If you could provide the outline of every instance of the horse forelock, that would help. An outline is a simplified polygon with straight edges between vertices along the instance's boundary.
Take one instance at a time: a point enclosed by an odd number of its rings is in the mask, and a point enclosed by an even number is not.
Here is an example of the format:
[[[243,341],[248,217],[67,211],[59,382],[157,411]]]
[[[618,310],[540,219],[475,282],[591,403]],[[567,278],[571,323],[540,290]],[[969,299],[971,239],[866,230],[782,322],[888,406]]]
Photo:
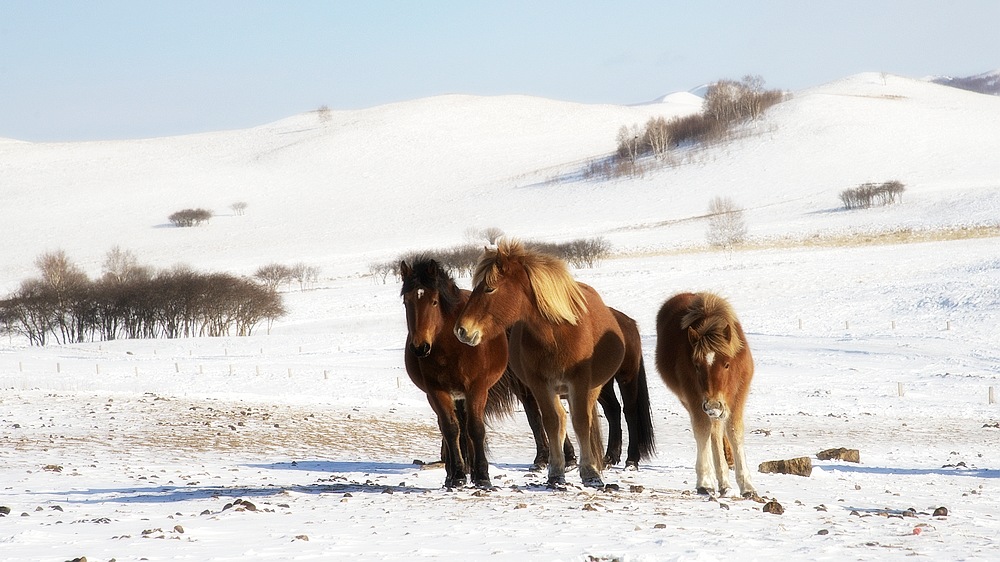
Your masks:
[[[717,354],[732,358],[742,350],[744,343],[739,337],[736,327],[738,321],[732,308],[726,300],[711,293],[699,293],[681,322],[681,328],[685,330],[692,328],[697,332],[698,336],[692,343],[694,356],[707,360]],[[725,334],[729,327],[729,337]]]
[[[456,284],[440,263],[431,258],[419,257],[414,260],[411,274],[403,280],[401,296],[415,289],[428,289],[438,292],[439,298],[439,305],[444,313],[449,313],[457,307],[460,293]]]
[[[495,250],[487,249],[478,263],[474,277],[474,284],[484,283],[488,286],[496,286],[503,273],[502,269],[516,263],[523,267],[535,296],[537,307],[541,315],[550,322],[576,325],[580,317],[587,312],[586,298],[579,285],[571,275],[564,261],[554,256],[525,248],[521,241],[504,239],[500,241]]]

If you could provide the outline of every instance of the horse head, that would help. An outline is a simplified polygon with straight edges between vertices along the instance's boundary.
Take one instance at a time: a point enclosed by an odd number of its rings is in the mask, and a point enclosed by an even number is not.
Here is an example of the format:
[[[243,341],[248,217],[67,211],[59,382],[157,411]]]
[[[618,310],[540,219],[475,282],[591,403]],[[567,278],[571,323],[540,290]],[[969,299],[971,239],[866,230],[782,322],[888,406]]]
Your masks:
[[[482,341],[503,333],[519,319],[521,309],[530,297],[527,293],[528,284],[525,270],[512,260],[507,253],[487,248],[480,259],[473,277],[474,287],[469,298],[457,319],[454,328],[454,334],[461,342],[473,347],[479,345]]]
[[[411,268],[404,260],[400,264],[400,271],[403,282],[401,293],[405,309],[408,334],[407,342],[412,352],[418,357],[427,357],[433,348],[436,336],[444,330],[446,316],[453,312],[459,299],[459,290],[435,260],[429,259],[417,260]]]
[[[742,343],[729,323],[721,324],[706,322],[697,328],[691,325],[687,329],[688,338],[692,351],[692,362],[697,373],[696,381],[703,399],[700,407],[710,419],[727,420],[731,410],[727,398],[734,393],[733,385],[741,384],[734,371],[734,358],[742,347]]]

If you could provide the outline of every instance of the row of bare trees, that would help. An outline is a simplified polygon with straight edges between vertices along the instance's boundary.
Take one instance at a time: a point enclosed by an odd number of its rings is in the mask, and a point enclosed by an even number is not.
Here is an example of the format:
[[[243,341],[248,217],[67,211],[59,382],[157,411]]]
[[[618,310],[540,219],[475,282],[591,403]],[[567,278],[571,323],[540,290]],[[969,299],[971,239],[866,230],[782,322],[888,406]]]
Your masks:
[[[483,252],[483,245],[465,244],[455,247],[428,251],[412,252],[402,255],[398,259],[386,262],[374,262],[369,265],[369,270],[377,282],[387,283],[389,276],[398,277],[400,261],[406,261],[411,263],[424,256],[431,256],[453,275],[472,276],[476,265]],[[524,246],[557,256],[578,267],[592,267],[611,253],[612,247],[605,238],[578,239],[563,243],[550,243],[525,240]]]
[[[170,338],[202,336],[250,335],[263,321],[269,323],[286,313],[281,298],[273,289],[249,280],[224,273],[199,273],[183,268],[154,272],[150,268],[137,265],[133,255],[115,248],[108,256],[102,278],[90,280],[83,271],[71,263],[61,251],[43,255],[36,262],[41,276],[22,282],[18,290],[0,301],[0,330],[25,336],[31,345],[40,345],[126,338]]]
[[[290,266],[275,263],[259,267],[253,277],[265,286],[276,291],[281,284],[290,284],[297,282],[300,290],[304,290],[309,286],[318,282],[320,269],[314,266],[309,266],[303,263],[294,264]]]
[[[905,190],[904,184],[896,179],[879,184],[871,182],[864,183],[856,187],[842,191],[839,197],[846,209],[868,208],[877,205],[887,205],[902,202],[902,195]]]
[[[782,101],[786,95],[779,90],[766,90],[761,76],[746,75],[742,80],[720,80],[709,87],[700,113],[668,120],[662,116],[649,119],[643,128],[637,124],[620,127],[617,136],[617,150],[610,162],[603,163],[597,168],[591,166],[590,173],[605,173],[615,175],[631,174],[630,170],[640,170],[639,160],[649,155],[664,160],[672,149],[686,144],[711,142],[723,139],[736,124],[760,117],[766,109]]]

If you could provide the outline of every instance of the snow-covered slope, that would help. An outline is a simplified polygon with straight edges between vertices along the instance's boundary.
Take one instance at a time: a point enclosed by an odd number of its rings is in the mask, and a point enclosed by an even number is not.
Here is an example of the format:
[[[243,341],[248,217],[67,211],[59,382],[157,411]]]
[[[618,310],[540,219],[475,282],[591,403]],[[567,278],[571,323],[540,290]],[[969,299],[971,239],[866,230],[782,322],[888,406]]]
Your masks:
[[[796,93],[729,143],[678,154],[672,164],[634,179],[579,180],[581,166],[613,150],[619,127],[698,110],[686,94],[635,107],[589,106],[529,98],[447,96],[329,115],[305,114],[253,129],[141,141],[52,144],[0,141],[0,290],[8,291],[34,272],[34,258],[59,248],[94,276],[110,246],[120,245],[154,268],[186,263],[203,270],[247,273],[271,261],[319,266],[321,279],[311,290],[282,292],[289,314],[249,337],[100,341],[32,348],[14,334],[0,343],[0,509],[0,560],[291,560],[715,560],[720,559],[993,560],[1000,545],[996,498],[1000,492],[1000,409],[995,400],[1000,374],[996,321],[1000,313],[1000,247],[993,238],[901,244],[767,245],[733,252],[702,251],[707,201],[724,194],[745,207],[751,237],[764,242],[900,229],[931,230],[1000,221],[1000,99],[901,77],[864,74]],[[528,466],[535,450],[522,412],[489,428],[494,490],[442,490],[443,468],[420,469],[412,459],[435,460],[441,451],[434,414],[403,369],[405,322],[397,284],[359,276],[370,260],[387,260],[404,251],[462,243],[465,228],[490,226],[524,237],[606,236],[622,254],[573,274],[640,324],[658,452],[636,472],[610,467],[604,477],[619,490],[584,490],[573,472],[567,492],[546,490]],[[745,416],[750,465],[842,447],[859,449],[861,463],[816,460],[810,477],[753,473],[756,490],[785,507],[783,516],[763,512],[757,501],[694,495],[694,445],[686,413],[654,371],[655,314],[666,297],[683,290],[712,290],[730,299],[741,318],[757,365]],[[863,182],[890,180],[907,184],[901,205],[847,212],[839,210],[839,192]],[[181,229],[166,224],[168,214],[186,207],[206,207],[219,213],[207,226]],[[245,217],[228,212],[237,200],[249,203]]]

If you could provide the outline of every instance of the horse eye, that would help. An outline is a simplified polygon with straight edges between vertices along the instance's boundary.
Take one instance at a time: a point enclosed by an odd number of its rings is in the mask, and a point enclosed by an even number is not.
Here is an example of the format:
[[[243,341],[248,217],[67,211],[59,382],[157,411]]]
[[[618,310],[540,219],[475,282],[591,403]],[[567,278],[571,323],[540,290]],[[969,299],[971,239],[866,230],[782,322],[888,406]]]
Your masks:
[[[730,367],[730,363],[728,362],[726,362],[724,366],[725,369],[729,369]]]
[[[484,290],[484,293],[489,294],[491,294],[495,292],[497,288],[493,287],[486,286]]]
[[[438,299],[437,301],[436,299],[432,301],[432,306],[438,306]]]

